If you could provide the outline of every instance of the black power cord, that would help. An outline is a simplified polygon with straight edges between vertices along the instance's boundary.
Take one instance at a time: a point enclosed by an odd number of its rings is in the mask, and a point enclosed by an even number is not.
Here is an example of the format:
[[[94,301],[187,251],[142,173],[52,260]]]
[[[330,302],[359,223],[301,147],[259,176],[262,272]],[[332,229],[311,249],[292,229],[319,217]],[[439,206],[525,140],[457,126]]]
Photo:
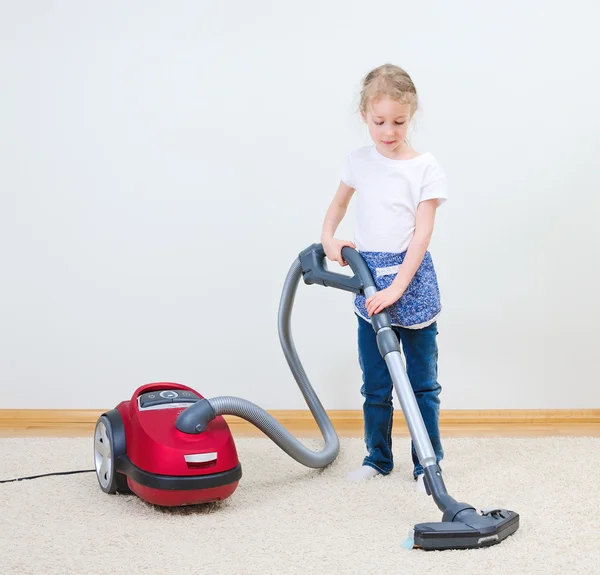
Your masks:
[[[43,477],[54,476],[66,475],[84,473],[95,472],[95,469],[91,469],[87,470],[80,470],[60,472],[49,473],[45,474],[32,476],[17,478],[6,480],[0,480],[0,484],[3,483],[16,482],[26,480],[34,479]]]

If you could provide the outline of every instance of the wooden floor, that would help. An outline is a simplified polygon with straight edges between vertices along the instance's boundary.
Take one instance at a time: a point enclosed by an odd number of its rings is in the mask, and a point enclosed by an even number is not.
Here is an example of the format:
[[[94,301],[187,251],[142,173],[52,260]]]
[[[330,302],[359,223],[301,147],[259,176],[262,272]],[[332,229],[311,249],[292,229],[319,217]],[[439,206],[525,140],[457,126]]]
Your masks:
[[[441,435],[449,437],[535,437],[558,436],[577,436],[600,437],[600,423],[584,423],[569,422],[565,423],[488,423],[440,424]],[[0,437],[90,437],[93,432],[93,424],[74,424],[58,427],[40,426],[30,425],[26,427],[12,428],[0,428]],[[237,437],[265,437],[261,431],[245,422],[237,420],[232,420],[228,422],[233,435]],[[291,423],[284,425],[294,436],[307,438],[320,437],[320,433],[316,425],[305,425]],[[362,426],[354,424],[336,424],[336,431],[342,437],[362,437],[363,431]],[[405,424],[401,423],[394,427],[394,436],[405,437],[409,435]]]

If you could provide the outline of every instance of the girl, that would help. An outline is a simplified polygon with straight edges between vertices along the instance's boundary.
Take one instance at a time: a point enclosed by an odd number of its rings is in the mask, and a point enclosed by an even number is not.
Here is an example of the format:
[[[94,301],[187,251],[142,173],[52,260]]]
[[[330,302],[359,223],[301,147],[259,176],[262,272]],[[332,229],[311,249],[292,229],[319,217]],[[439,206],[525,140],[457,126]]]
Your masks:
[[[386,308],[405,355],[407,372],[439,464],[443,457],[439,428],[439,396],[441,387],[437,380],[437,320],[441,307],[436,275],[428,248],[433,231],[436,210],[448,197],[446,175],[432,154],[416,152],[406,141],[407,129],[418,107],[417,91],[409,75],[397,66],[386,64],[373,70],[364,78],[359,111],[374,144],[350,152],[342,171],[341,181],[324,220],[321,241],[328,259],[345,266],[340,250],[346,245],[359,251],[369,267],[379,291],[367,300],[363,294],[355,296],[354,309],[358,322],[358,349],[361,368],[365,440],[368,453],[361,467],[348,475],[350,480],[360,480],[388,474],[393,470],[392,437],[393,406],[392,401],[393,384],[387,366],[378,349],[370,317]],[[355,242],[333,238],[355,191],[357,195]],[[423,490],[423,470],[412,443],[413,476],[419,489]]]

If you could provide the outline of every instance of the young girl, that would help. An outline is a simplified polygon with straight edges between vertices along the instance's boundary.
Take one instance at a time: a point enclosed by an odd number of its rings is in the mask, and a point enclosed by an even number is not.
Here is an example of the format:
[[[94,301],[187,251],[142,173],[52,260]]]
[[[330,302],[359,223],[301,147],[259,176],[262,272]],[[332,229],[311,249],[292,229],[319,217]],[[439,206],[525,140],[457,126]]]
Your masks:
[[[362,387],[365,440],[368,453],[361,467],[349,474],[349,480],[360,480],[388,474],[393,470],[392,437],[393,406],[392,401],[393,384],[387,366],[378,349],[370,317],[386,308],[404,352],[408,375],[439,463],[443,457],[439,428],[439,396],[441,387],[437,380],[437,320],[441,307],[436,275],[428,248],[433,231],[436,210],[448,197],[445,173],[431,153],[419,153],[406,142],[406,132],[418,105],[416,89],[409,75],[397,66],[387,64],[372,70],[364,79],[359,110],[375,145],[358,148],[350,153],[343,168],[339,186],[325,217],[321,239],[327,258],[345,266],[340,250],[346,245],[359,251],[369,267],[379,291],[367,300],[362,294],[355,297],[354,308],[358,322],[358,350],[363,383]],[[354,192],[357,192],[355,243],[333,237],[343,218]],[[413,475],[419,489],[423,489],[423,471],[412,444]]]

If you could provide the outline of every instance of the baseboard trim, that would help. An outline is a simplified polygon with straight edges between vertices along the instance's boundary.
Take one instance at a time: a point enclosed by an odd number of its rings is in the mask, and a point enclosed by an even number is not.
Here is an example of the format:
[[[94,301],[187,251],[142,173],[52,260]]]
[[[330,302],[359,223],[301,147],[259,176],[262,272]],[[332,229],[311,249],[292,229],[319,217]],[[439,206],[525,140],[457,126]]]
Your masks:
[[[600,409],[517,409],[513,410],[440,410],[440,425],[448,425],[535,424],[600,424]],[[0,409],[0,429],[44,429],[93,427],[99,416],[106,410],[90,409]],[[309,429],[317,427],[309,410],[272,410],[268,412],[284,425]],[[330,410],[328,413],[335,428],[361,427],[363,420],[362,410]],[[251,425],[247,422],[234,416],[224,416],[229,425],[237,429]],[[397,424],[405,424],[401,410],[395,410]]]

